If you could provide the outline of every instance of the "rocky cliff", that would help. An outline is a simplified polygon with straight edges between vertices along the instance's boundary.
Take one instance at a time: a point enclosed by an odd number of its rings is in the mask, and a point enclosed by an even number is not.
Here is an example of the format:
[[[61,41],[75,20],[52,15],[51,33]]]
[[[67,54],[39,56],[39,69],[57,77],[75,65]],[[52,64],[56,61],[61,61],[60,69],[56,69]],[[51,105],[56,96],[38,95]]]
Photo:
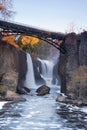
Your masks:
[[[7,98],[7,94],[10,93],[9,95],[14,95],[13,92],[15,93],[17,90],[21,90],[22,89],[19,89],[23,87],[23,82],[24,82],[27,69],[26,58],[26,54],[22,51],[18,49],[17,49],[13,46],[7,43],[8,42],[0,41],[0,98],[4,98],[3,99]],[[13,97],[12,96],[7,99],[9,100]],[[10,92],[7,91],[9,90]]]
[[[82,33],[78,35],[77,35],[74,33],[68,34],[65,40],[65,42],[64,44],[66,48],[66,54],[62,54],[61,52],[59,59],[59,62],[58,69],[61,81],[61,92],[66,94],[71,100],[70,101],[74,103],[78,104],[79,101],[79,104],[83,104],[87,105],[87,32],[84,32]]]

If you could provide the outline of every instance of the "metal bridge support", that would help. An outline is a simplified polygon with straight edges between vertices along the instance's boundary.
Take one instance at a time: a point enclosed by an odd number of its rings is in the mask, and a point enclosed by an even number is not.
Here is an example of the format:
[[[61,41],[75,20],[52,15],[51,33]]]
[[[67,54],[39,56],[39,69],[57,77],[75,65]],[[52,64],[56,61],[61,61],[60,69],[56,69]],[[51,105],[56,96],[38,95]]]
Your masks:
[[[66,50],[63,44],[65,39],[66,35],[62,33],[53,32],[40,29],[29,26],[19,24],[15,23],[13,23],[5,21],[0,20],[0,26],[1,32],[0,30],[1,34],[0,33],[1,37],[0,35],[1,38],[2,36],[3,35],[7,33],[9,35],[18,35],[18,34],[22,35],[26,35],[36,37],[43,40],[47,42],[56,48],[60,50],[60,52],[65,53],[66,53]],[[61,44],[60,43],[59,45],[60,41],[62,41]],[[57,42],[55,41],[59,41],[59,43]]]

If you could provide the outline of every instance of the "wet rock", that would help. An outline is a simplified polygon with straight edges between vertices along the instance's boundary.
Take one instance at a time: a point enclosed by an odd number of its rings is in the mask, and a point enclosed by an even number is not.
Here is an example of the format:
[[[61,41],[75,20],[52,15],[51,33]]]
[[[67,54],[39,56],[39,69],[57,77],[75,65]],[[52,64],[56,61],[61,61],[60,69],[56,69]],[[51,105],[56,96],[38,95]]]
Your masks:
[[[4,98],[6,101],[16,101],[17,102],[22,101],[26,101],[26,99],[25,99],[16,93],[12,91],[8,90]]]
[[[30,89],[26,87],[21,87],[17,89],[17,92],[20,94],[26,94],[30,93]]]
[[[14,101],[22,101],[26,100],[21,97],[19,97],[21,96],[16,93],[15,92],[12,88],[12,90],[8,88],[10,87],[2,84],[0,84],[0,100]]]
[[[60,78],[57,71],[58,69],[58,63],[54,65],[53,72],[53,78],[52,82],[55,86],[56,83],[56,85],[60,85]]]
[[[49,94],[50,90],[51,89],[47,86],[44,85],[40,87],[35,91],[39,94],[36,95],[41,96],[48,94]]]
[[[87,100],[74,99],[70,98],[66,96],[58,96],[56,99],[57,102],[61,102],[66,103],[73,104],[77,106],[84,106],[82,105],[87,106]]]
[[[42,78],[40,74],[41,74],[41,63],[36,57],[32,57],[33,64],[34,70],[35,80],[37,85],[40,84],[45,84],[45,80]]]
[[[66,97],[64,96],[58,96],[56,100],[57,101],[62,102],[66,102]]]

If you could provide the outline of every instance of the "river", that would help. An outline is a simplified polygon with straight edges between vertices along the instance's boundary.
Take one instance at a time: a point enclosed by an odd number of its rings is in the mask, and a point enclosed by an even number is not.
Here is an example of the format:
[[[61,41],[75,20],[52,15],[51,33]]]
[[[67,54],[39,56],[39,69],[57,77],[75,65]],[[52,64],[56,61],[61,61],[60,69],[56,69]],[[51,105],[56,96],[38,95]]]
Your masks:
[[[86,110],[87,108],[85,107],[82,108],[68,104],[69,105],[62,103],[56,102],[56,97],[58,94],[58,88],[55,86],[54,85],[51,89],[51,90],[50,94],[43,96],[37,96],[35,91],[36,90],[32,89],[30,94],[28,95],[24,95],[24,99],[25,97],[27,101],[25,102],[14,103],[10,102],[5,105],[0,111],[0,130],[87,130],[87,114]]]
[[[24,102],[10,102],[6,103],[2,109],[0,109],[0,130],[87,130],[87,107],[79,107],[69,104],[68,104],[57,102],[56,101],[57,96],[60,94],[60,86],[56,85],[57,84],[53,85],[51,81],[52,81],[52,73],[47,71],[42,71],[42,77],[46,80],[46,84],[49,85],[51,89],[50,94],[49,94],[42,96],[37,96],[36,89],[37,88],[31,88],[31,92],[27,95],[21,95],[27,100]],[[50,70],[48,66],[46,65],[51,65],[51,67],[53,66],[52,65],[50,62],[44,61],[44,64],[41,66],[45,65],[47,70]],[[33,74],[32,74],[32,78],[29,78],[26,77],[26,85],[27,87],[31,80],[34,78]],[[29,73],[27,73],[27,76],[30,77],[29,74],[33,73],[34,72],[30,70],[32,69],[29,69]],[[28,59],[31,60],[30,56],[28,54]],[[35,84],[33,79],[33,85]],[[31,66],[33,69],[32,65]],[[51,70],[53,69],[51,68]],[[32,87],[32,84],[31,85]]]

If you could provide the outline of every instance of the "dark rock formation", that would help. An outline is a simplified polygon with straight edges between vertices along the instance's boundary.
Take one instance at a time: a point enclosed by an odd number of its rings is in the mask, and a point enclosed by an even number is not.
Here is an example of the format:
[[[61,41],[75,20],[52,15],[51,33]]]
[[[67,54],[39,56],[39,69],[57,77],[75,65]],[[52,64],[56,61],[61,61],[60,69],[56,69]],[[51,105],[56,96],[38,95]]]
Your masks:
[[[45,84],[45,82],[43,78],[42,78],[40,74],[41,74],[41,62],[35,57],[31,58],[33,59],[33,64],[34,70],[35,80],[37,85],[40,84]]]
[[[36,95],[41,96],[48,94],[49,94],[50,90],[51,89],[47,86],[44,85],[40,87],[35,91],[39,94]]]
[[[24,86],[24,82],[26,77],[27,69],[27,60],[26,53],[25,52],[20,50],[18,54],[18,60],[19,58],[18,65],[18,71],[19,75],[18,82],[17,90],[18,92],[22,90],[20,89],[24,90],[21,88],[25,88],[27,86]],[[27,91],[26,90],[26,92],[27,92]]]
[[[57,71],[58,69],[58,63],[56,64],[55,65],[53,69],[53,78],[52,82],[55,86],[56,83],[56,85],[60,85],[60,78]]]
[[[83,32],[83,33],[79,35],[73,34],[75,33],[69,34],[67,35],[64,45],[65,45],[67,53],[65,54],[60,54],[59,61],[58,69],[61,80],[61,92],[66,94],[66,95],[72,99],[78,101],[76,102],[81,101],[83,105],[84,104],[87,104],[87,32]]]
[[[19,87],[18,91],[16,91],[20,94],[26,94],[30,93],[30,89],[26,87]]]
[[[7,43],[8,42],[0,41],[0,84],[6,86],[8,86],[6,90],[7,90],[6,92],[6,94],[8,90],[10,91],[17,92],[15,91],[23,86],[23,82],[24,82],[27,69],[26,58],[26,54],[22,51],[18,49],[17,49],[13,46]]]

